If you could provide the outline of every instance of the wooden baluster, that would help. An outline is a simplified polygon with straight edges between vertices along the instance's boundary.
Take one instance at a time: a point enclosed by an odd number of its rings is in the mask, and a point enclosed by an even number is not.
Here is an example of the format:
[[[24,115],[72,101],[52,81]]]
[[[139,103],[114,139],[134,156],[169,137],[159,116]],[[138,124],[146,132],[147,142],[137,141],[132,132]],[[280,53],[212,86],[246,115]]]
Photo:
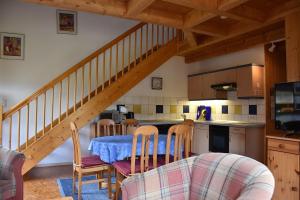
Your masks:
[[[124,66],[125,52],[125,39],[123,39],[122,42],[122,77],[124,74]]]
[[[3,143],[2,141],[3,135],[3,130],[2,125],[3,121],[2,123],[3,119],[3,106],[4,105],[0,104],[0,145],[4,144]]]
[[[142,47],[143,47],[142,43],[143,45],[143,27],[141,27],[140,32],[140,61],[138,62],[141,62],[143,58]]]
[[[27,113],[26,120],[26,149],[28,147],[29,137],[29,110],[30,112],[29,104],[27,104],[27,111],[26,115]]]
[[[88,99],[89,101],[91,97],[91,93],[92,81],[91,83],[92,79],[92,74],[91,69],[92,71],[91,66],[91,60],[89,63],[89,69],[88,67],[89,72],[88,70],[89,74],[88,76],[89,82],[89,86],[88,90],[89,88],[88,92],[89,94],[88,95]]]
[[[111,84],[112,72],[112,47],[110,47],[110,56],[109,61],[110,59],[109,63],[110,61],[109,70],[110,70],[109,73],[109,86]]]
[[[60,81],[59,86],[59,124],[61,122],[61,118],[62,108],[62,81]]]
[[[83,66],[82,69],[82,77],[81,92],[81,106],[83,106],[83,105],[84,101],[83,103],[84,97],[84,86],[85,88],[84,79],[84,70],[85,66]]]
[[[74,97],[73,95],[74,106],[73,110],[75,113],[76,109],[76,105],[77,101],[76,103],[77,99],[76,101],[77,95],[77,71],[75,71],[74,84]]]
[[[52,90],[51,105],[51,128],[53,128],[54,113],[54,87],[53,85]]]
[[[164,40],[165,34],[164,36],[165,32],[164,34],[165,29],[164,31],[165,28],[163,24],[162,26],[162,45],[164,45]]]
[[[118,55],[119,57],[118,52],[118,46],[119,46],[117,42],[116,47],[116,71],[115,80],[117,80],[118,76]]]
[[[152,24],[151,27],[151,53],[153,53],[154,39],[154,24]]]
[[[20,130],[21,126],[19,125],[21,125],[20,120],[21,122],[21,110],[18,110],[18,124],[17,135],[17,139],[18,151],[20,151]]]
[[[172,41],[174,39],[175,33],[175,29],[173,27],[172,29]]]
[[[134,44],[134,68],[136,65],[136,52],[137,42],[136,44],[137,40],[137,33],[135,30],[134,37],[135,35]]]
[[[157,43],[156,45],[157,47],[156,51],[157,49],[158,51],[159,45],[159,25],[156,25],[156,35],[157,33],[156,38],[157,42],[156,40]]]
[[[130,70],[131,58],[131,33],[129,36],[128,51],[128,72]]]
[[[103,57],[103,78],[102,91],[104,89],[105,85],[105,78],[106,80],[105,76],[105,73],[106,69],[105,71],[106,65],[105,56],[105,52],[104,50]]]
[[[12,114],[9,118],[9,149],[11,149],[12,145]]]
[[[148,23],[146,26],[146,51],[145,49],[146,55],[146,60],[148,57],[148,30],[149,32]]]
[[[167,42],[169,42],[169,27],[167,27]]]
[[[43,107],[43,136],[45,134],[45,130],[46,120],[46,92],[44,92]]]
[[[96,59],[96,87],[95,94],[98,94],[99,78],[99,56],[97,56]]]
[[[35,103],[36,101],[35,106],[35,142],[37,139],[37,128],[38,114],[38,97],[36,97]]]
[[[69,114],[69,105],[70,91],[70,76],[68,76],[67,79],[67,90],[66,105],[66,116],[70,115]]]

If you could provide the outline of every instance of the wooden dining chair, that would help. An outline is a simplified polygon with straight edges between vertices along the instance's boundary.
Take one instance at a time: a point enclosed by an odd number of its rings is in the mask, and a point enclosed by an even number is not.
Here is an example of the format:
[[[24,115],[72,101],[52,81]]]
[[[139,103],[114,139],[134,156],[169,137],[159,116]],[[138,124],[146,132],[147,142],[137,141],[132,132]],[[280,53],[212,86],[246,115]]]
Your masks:
[[[102,119],[97,122],[97,137],[102,136],[109,136],[116,135],[116,125],[114,121],[110,119]]]
[[[191,128],[190,133],[190,144],[189,155],[192,156],[197,154],[192,153],[192,144],[194,133],[194,129],[195,125],[194,120],[190,119],[185,119],[182,123],[182,124],[187,125]]]
[[[182,159],[182,155],[184,154],[184,158],[189,158],[190,140],[191,130],[190,126],[184,124],[180,124],[178,125],[174,125],[169,128],[168,132],[166,150],[165,160],[165,164],[168,164],[172,159],[172,162]],[[172,139],[173,134],[175,136],[174,141],[174,155],[172,156],[170,155]]]
[[[110,199],[112,197],[111,182],[111,166],[100,159],[99,156],[93,155],[95,156],[82,157],[81,154],[80,142],[79,137],[79,133],[76,124],[73,122],[71,122],[70,125],[72,137],[74,154],[73,163],[73,186],[72,184],[73,194],[74,194],[75,189],[76,175],[78,178],[78,200],[81,200],[82,184],[98,183],[99,185],[99,190],[101,187],[103,182],[107,182],[108,195]],[[82,181],[82,177],[85,175],[89,175],[91,174],[95,174],[97,178],[96,180]],[[103,179],[100,175],[101,172],[107,172],[108,174],[108,178]]]
[[[116,176],[116,190],[115,199],[118,199],[119,195],[121,182],[127,177],[137,173],[142,173],[157,167],[158,163],[157,162],[157,158],[158,136],[158,129],[154,126],[142,126],[137,128],[133,134],[132,148],[131,155],[131,160],[125,160],[114,162],[113,165],[115,168],[117,173]],[[137,154],[137,144],[139,135],[141,138],[141,154],[137,160],[136,158]],[[149,156],[150,152],[150,137],[153,136],[154,138],[152,158]]]
[[[122,123],[122,134],[125,135],[129,133],[130,130],[132,134],[136,129],[137,128],[139,127],[139,121],[135,119],[125,119],[127,120],[123,120]]]

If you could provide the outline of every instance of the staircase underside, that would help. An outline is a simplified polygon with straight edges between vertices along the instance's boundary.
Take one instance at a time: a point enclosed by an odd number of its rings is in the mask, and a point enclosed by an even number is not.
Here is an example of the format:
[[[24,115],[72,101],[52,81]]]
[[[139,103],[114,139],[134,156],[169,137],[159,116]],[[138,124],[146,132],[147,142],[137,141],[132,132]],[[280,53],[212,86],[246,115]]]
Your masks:
[[[67,116],[64,115],[63,120],[57,125],[47,132],[35,142],[29,145],[23,152],[26,157],[22,172],[24,174],[34,167],[37,163],[51,153],[55,149],[66,141],[71,135],[69,127],[70,122],[73,121],[77,124],[78,128],[81,128],[87,124],[103,111],[126,93],[161,65],[177,53],[177,41],[173,40],[152,54],[145,60],[140,62],[133,68],[125,74],[116,80],[97,94],[93,92],[92,98],[73,112]]]

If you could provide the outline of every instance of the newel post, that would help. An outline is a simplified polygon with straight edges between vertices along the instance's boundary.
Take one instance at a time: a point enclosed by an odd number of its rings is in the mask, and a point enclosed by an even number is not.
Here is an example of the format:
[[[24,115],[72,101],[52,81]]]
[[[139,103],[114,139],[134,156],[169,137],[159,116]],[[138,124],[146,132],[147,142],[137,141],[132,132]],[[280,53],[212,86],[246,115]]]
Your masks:
[[[2,128],[3,114],[3,106],[4,105],[0,104],[0,145],[2,145],[2,130],[3,132]]]

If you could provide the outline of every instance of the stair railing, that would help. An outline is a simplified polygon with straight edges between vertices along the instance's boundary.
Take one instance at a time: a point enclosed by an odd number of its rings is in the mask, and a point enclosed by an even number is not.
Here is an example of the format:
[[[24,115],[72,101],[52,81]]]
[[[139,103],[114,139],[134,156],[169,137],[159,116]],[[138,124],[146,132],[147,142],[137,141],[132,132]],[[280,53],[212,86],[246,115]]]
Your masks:
[[[30,145],[37,141],[46,134],[63,120],[73,113],[96,95],[133,68],[141,62],[148,59],[153,53],[171,41],[180,39],[180,32],[175,29],[161,25],[140,23],[135,26],[94,52],[78,63],[22,101],[5,112],[3,112],[3,107],[0,105],[0,144],[10,149],[15,149],[19,151],[23,151]]]

